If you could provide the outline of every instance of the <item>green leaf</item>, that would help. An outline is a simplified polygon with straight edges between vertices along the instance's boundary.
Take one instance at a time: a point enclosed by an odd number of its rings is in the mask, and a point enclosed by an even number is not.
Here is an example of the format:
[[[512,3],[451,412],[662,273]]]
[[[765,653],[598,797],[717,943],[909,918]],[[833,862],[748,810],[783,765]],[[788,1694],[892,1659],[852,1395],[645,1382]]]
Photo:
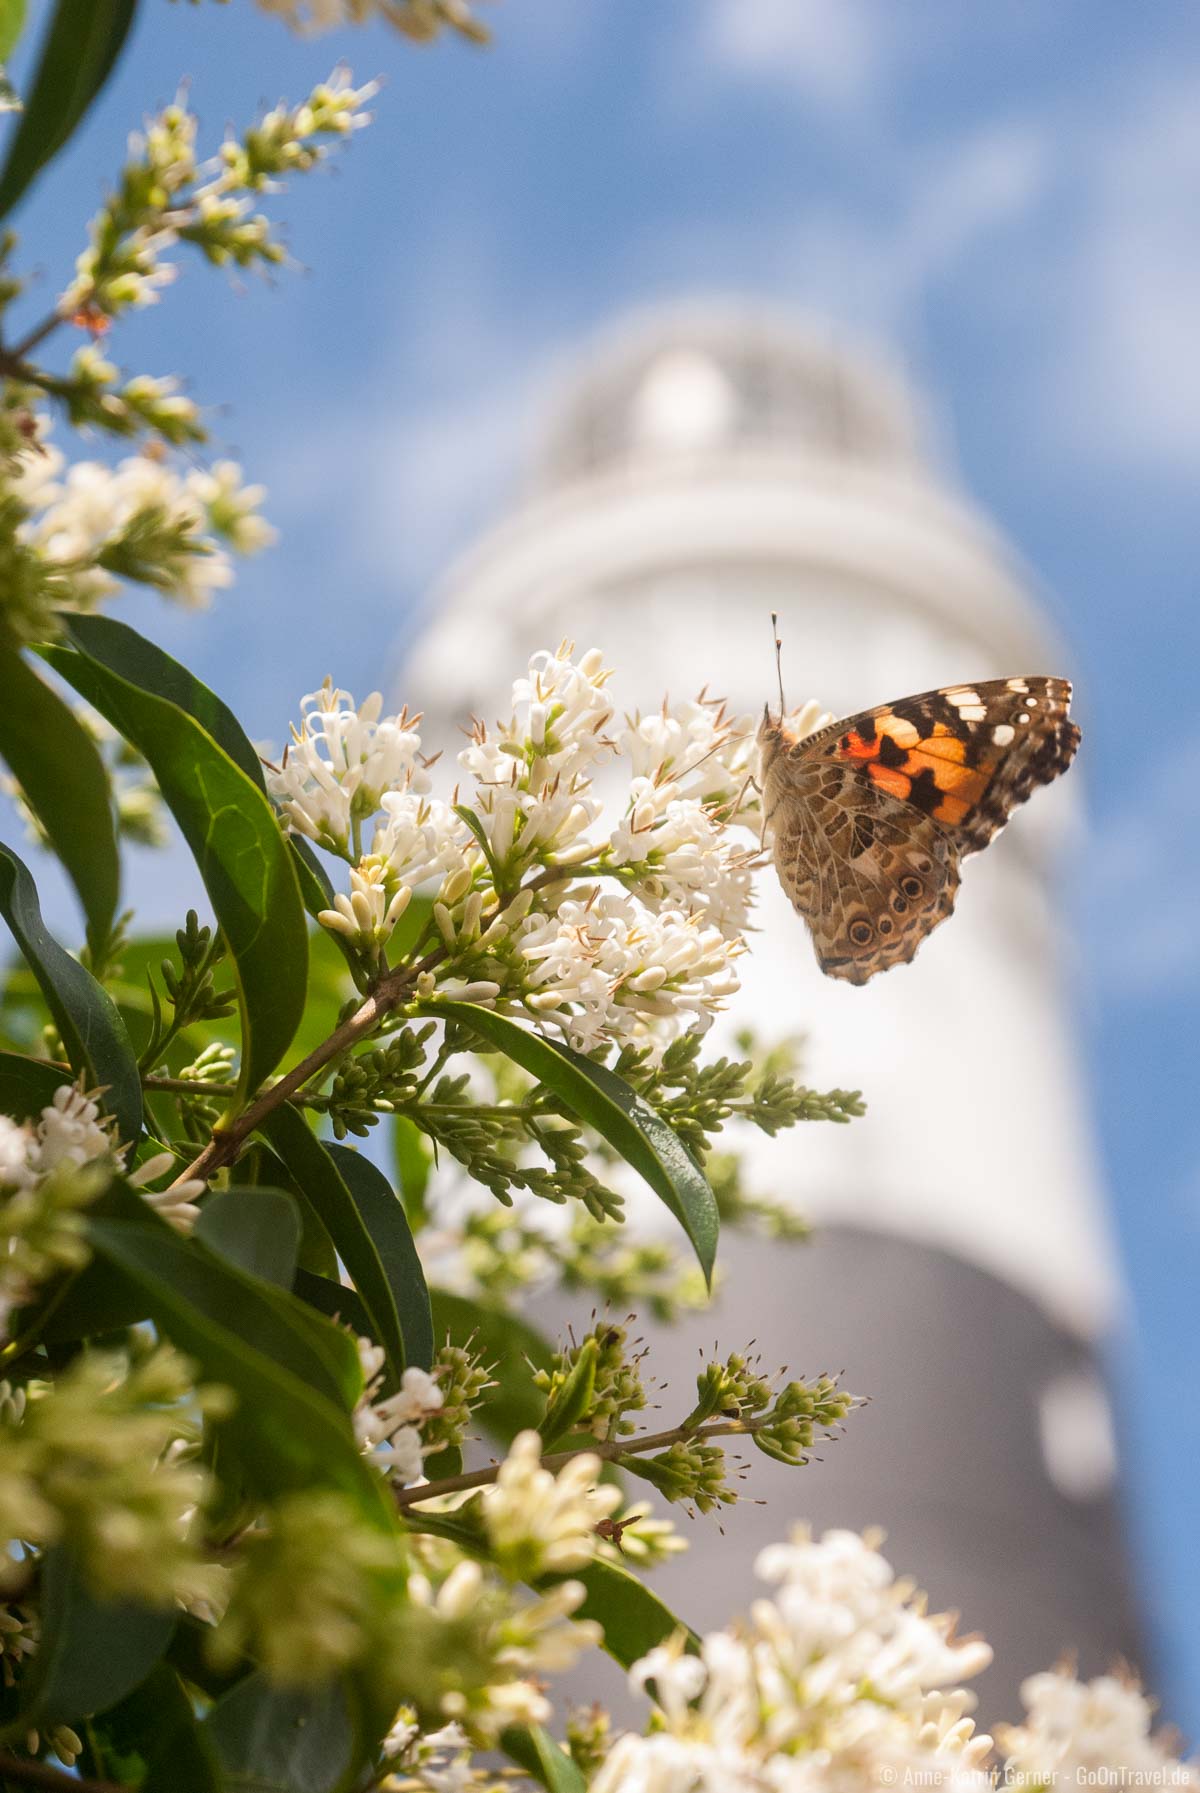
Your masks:
[[[344,1146],[329,1143],[326,1148],[347,1185],[378,1252],[394,1296],[404,1343],[406,1364],[429,1370],[433,1362],[434,1340],[430,1297],[421,1263],[402,1202],[382,1172],[365,1156]]]
[[[435,1338],[473,1349],[491,1369],[496,1385],[487,1389],[473,1415],[495,1441],[507,1446],[520,1431],[539,1428],[544,1412],[544,1397],[533,1387],[530,1370],[553,1370],[554,1348],[538,1331],[514,1314],[435,1288],[431,1293]]]
[[[120,868],[109,777],[93,738],[55,691],[29,668],[5,630],[0,630],[0,750],[77,892],[87,923],[88,940],[94,952],[101,952],[109,940],[120,896]]]
[[[7,61],[18,41],[24,28],[27,8],[25,0],[0,0],[0,62]]]
[[[458,1022],[492,1043],[554,1093],[577,1118],[594,1128],[643,1178],[682,1224],[711,1288],[720,1216],[712,1189],[674,1132],[658,1113],[613,1072],[563,1045],[553,1043],[493,1011],[457,1001],[437,1001],[419,1005],[421,1013]]]
[[[686,1649],[699,1650],[701,1639],[631,1572],[623,1567],[597,1558],[572,1577],[583,1583],[587,1595],[574,1617],[598,1621],[604,1632],[604,1649],[626,1669],[677,1632],[684,1632]]]
[[[134,1602],[102,1600],[90,1591],[73,1551],[60,1545],[49,1550],[43,1560],[41,1579],[41,1642],[21,1683],[23,1725],[49,1725],[69,1722],[114,1705],[143,1680],[169,1644],[175,1621],[174,1611],[152,1609]]]
[[[196,860],[230,951],[239,996],[243,1025],[240,1093],[245,1098],[273,1070],[289,1045],[304,1013],[309,940],[292,858],[272,808],[259,785],[189,712],[173,701],[135,685],[88,652],[50,646],[42,650],[49,662],[145,756]]]
[[[301,1267],[297,1270],[294,1287],[297,1295],[310,1306],[341,1325],[351,1328],[356,1336],[373,1337],[371,1317],[357,1292],[333,1279]]]
[[[261,759],[231,709],[187,668],[129,626],[105,615],[73,615],[65,618],[68,635],[82,652],[141,690],[166,700],[191,715],[264,794],[266,789]]]
[[[582,1773],[564,1749],[541,1726],[509,1727],[500,1734],[500,1745],[511,1759],[551,1793],[586,1793],[586,1782]]]
[[[281,1190],[259,1187],[225,1189],[207,1197],[192,1236],[245,1272],[286,1291],[292,1289],[301,1230],[298,1209],[291,1197]]]
[[[46,1062],[7,1052],[0,1052],[0,1112],[20,1122],[38,1118],[42,1109],[52,1103],[55,1092],[67,1078],[62,1069]]]
[[[201,1729],[213,1743],[222,1768],[222,1786],[238,1793],[332,1793],[344,1786],[358,1755],[356,1711],[347,1687],[341,1683],[314,1690],[288,1689],[274,1686],[258,1671],[248,1676],[216,1703]]]
[[[160,1662],[137,1688],[93,1725],[103,1752],[105,1772],[136,1783],[142,1793],[221,1793],[222,1786],[216,1757],[177,1674]]]
[[[136,1061],[122,1020],[112,1000],[91,974],[48,933],[43,922],[35,882],[22,860],[0,842],[0,910],[39,985],[64,1043],[73,1071],[84,1076],[90,1088],[103,1088],[102,1106],[116,1117],[122,1141],[133,1142],[140,1134],[142,1119],[141,1089]]]
[[[596,1338],[592,1336],[585,1339],[574,1364],[561,1385],[549,1402],[539,1427],[543,1451],[573,1431],[592,1405],[599,1346]]]
[[[400,1192],[410,1224],[419,1230],[428,1219],[425,1197],[433,1161],[426,1137],[407,1116],[395,1116],[392,1125],[393,1162]]]
[[[406,1364],[406,1345],[399,1304],[409,1284],[393,1284],[395,1234],[390,1235],[388,1262],[372,1230],[377,1217],[373,1209],[370,1225],[357,1200],[366,1178],[357,1178],[352,1189],[343,1169],[346,1151],[335,1161],[331,1149],[318,1141],[296,1109],[284,1103],[265,1120],[261,1129],[322,1221],[371,1317],[372,1335],[384,1351],[393,1385],[399,1382]],[[403,1208],[388,1190],[397,1214],[403,1221]]]
[[[311,1385],[318,1375],[328,1382],[329,1369],[320,1364],[309,1337],[296,1325],[285,1326],[277,1302],[263,1299],[262,1287],[164,1228],[154,1228],[137,1222],[89,1217],[86,1236],[116,1276],[138,1288],[157,1327],[199,1365],[204,1377],[233,1389],[238,1403],[221,1430],[231,1440],[243,1470],[258,1491],[269,1496],[315,1485],[336,1487],[353,1497],[365,1519],[390,1532],[396,1523],[383,1486],[358,1453],[348,1415],[337,1402]]]
[[[108,79],[134,17],[135,0],[58,0],[42,44],[40,59],[20,122],[10,143],[0,182],[0,219],[8,214],[38,173],[65,145]]]
[[[271,1292],[261,1291],[263,1298],[271,1302],[287,1325],[304,1333],[332,1376],[332,1389],[340,1405],[351,1410],[362,1392],[363,1378],[356,1343],[342,1325],[332,1325],[312,1312],[310,1304],[292,1294],[300,1232],[300,1215],[294,1198],[282,1190],[258,1186],[247,1188],[232,1187],[206,1199],[192,1236],[234,1267],[271,1286]],[[330,1393],[330,1383],[313,1385]],[[299,1367],[284,1359],[285,1367]]]

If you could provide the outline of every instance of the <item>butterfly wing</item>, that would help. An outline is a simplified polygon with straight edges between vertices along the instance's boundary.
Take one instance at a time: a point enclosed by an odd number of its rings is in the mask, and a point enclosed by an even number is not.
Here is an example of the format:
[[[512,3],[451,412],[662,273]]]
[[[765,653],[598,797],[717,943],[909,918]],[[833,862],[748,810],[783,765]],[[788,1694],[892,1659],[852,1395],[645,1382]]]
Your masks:
[[[1063,680],[1029,677],[945,688],[878,707],[798,741],[789,737],[785,725],[763,725],[764,810],[773,833],[776,865],[785,890],[811,929],[820,965],[827,974],[861,984],[879,971],[912,958],[920,943],[953,910],[961,857],[986,845],[1038,783],[1048,783],[1068,766],[1079,743],[1079,730],[1069,717],[1070,686]]]

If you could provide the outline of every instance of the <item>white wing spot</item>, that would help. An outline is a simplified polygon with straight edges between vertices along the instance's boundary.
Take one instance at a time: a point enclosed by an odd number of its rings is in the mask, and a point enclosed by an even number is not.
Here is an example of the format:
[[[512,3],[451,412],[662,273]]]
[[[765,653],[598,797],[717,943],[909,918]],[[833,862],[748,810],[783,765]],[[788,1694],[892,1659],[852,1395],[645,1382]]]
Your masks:
[[[1026,693],[1028,690],[1027,682],[1022,678],[1012,678],[1007,681],[1007,688],[1012,691],[1022,693]]]
[[[976,690],[968,688],[964,688],[948,693],[949,699],[960,711],[964,711],[967,707],[978,705],[980,701]]]
[[[992,734],[992,738],[995,745],[1002,747],[1009,745],[1015,737],[1015,730],[1011,724],[1001,724],[994,727]]]
[[[1022,712],[1017,717],[1018,723],[1025,724],[1029,723],[1030,717],[1028,713]]]
[[[988,712],[985,705],[977,703],[969,704],[956,700],[960,716],[964,721],[979,722],[986,721]]]

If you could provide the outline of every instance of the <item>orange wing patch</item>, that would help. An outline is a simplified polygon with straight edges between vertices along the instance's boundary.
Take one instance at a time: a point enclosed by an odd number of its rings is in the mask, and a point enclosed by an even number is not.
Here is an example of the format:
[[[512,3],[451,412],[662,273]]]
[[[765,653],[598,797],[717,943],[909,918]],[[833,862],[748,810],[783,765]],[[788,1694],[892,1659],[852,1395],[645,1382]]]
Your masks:
[[[930,733],[923,735],[912,721],[888,711],[871,720],[873,734],[861,726],[845,733],[838,742],[838,756],[863,765],[874,786],[891,797],[911,803],[949,826],[960,822],[983,797],[998,762],[989,759],[975,765],[967,764],[968,741],[940,720],[933,723]]]

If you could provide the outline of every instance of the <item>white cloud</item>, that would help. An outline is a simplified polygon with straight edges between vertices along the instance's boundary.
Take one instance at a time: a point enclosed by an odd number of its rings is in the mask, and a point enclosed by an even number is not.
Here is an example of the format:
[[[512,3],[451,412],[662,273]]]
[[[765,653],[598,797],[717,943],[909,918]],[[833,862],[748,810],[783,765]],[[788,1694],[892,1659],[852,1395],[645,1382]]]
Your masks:
[[[1083,185],[1081,220],[1060,254],[1052,258],[1048,299],[1056,314],[1048,369],[1047,410],[1056,448],[1065,446],[1088,461],[1159,471],[1190,470],[1200,446],[1200,136],[1196,129],[1195,85],[1173,70],[1145,82],[1116,121],[1107,114],[1091,119],[1074,145],[1072,159]]]
[[[885,74],[894,40],[881,10],[868,8],[861,0],[709,0],[696,41],[700,65],[715,74],[782,86],[833,110],[857,106],[875,94]]]
[[[1131,800],[1096,825],[1090,851],[1087,896],[1093,951],[1088,955],[1099,979],[1113,995],[1148,998],[1189,990],[1200,980],[1200,931],[1196,923],[1196,891],[1200,876],[1200,848],[1191,822],[1200,788],[1200,750],[1167,756],[1144,773]]]

